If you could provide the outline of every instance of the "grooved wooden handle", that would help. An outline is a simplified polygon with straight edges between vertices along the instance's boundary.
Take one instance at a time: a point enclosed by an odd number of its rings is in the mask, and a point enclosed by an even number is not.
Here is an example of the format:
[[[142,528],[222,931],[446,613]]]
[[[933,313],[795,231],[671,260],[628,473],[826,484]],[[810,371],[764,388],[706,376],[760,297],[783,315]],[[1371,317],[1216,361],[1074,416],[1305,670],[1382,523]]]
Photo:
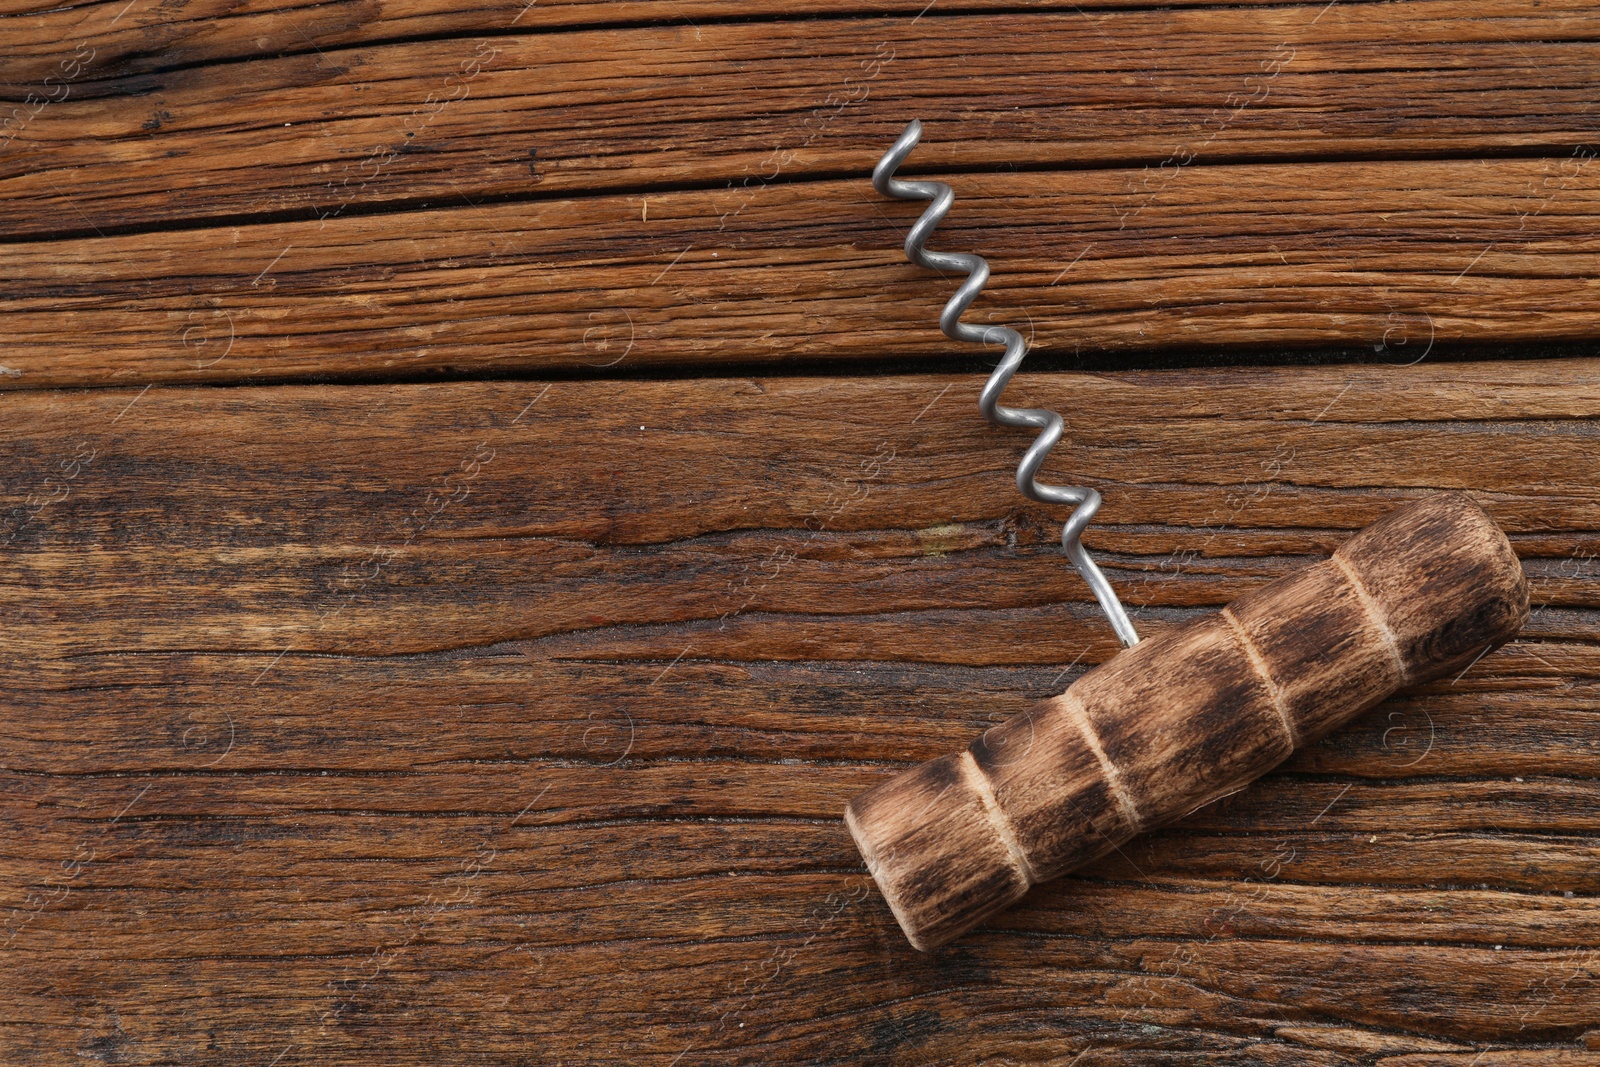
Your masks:
[[[1028,888],[1103,855],[1139,832],[1168,822],[1251,781],[1289,755],[1400,689],[1460,670],[1519,631],[1528,614],[1528,585],[1512,546],[1490,517],[1466,494],[1442,492],[1401,508],[1354,536],[1325,561],[1297,571],[1235,601],[1216,614],[1135,645],[1084,675],[1065,692],[993,727],[964,751],[919,765],[851,800],[845,818],[868,867],[912,945],[925,951],[945,943],[1021,897]]]

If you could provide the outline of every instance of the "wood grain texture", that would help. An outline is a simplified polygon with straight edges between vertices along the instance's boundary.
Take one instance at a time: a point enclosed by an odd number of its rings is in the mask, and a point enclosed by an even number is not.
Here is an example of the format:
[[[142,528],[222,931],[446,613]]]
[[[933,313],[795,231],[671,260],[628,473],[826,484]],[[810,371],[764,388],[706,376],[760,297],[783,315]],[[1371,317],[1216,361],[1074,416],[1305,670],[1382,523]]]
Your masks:
[[[0,619],[0,1063],[189,1065],[912,1064],[1568,1065],[1600,1062],[1595,694],[1600,691],[1599,363],[1593,355],[1600,24],[1572,0],[1305,4],[886,0],[537,0],[10,2],[0,18]],[[1012,395],[1072,412],[1055,467],[1107,494],[1089,541],[1149,635],[1168,631],[1320,557],[1384,512],[1440,488],[1472,491],[1507,529],[1531,579],[1534,613],[1522,637],[1465,671],[1379,706],[1253,784],[1019,902],[1002,923],[931,961],[908,951],[837,818],[845,800],[1056,692],[1117,647],[1056,547],[1060,518],[1022,503],[1011,476],[1025,442],[977,417],[980,353],[956,351],[934,328],[952,282],[903,264],[898,247],[916,209],[874,197],[865,170],[911,116],[929,124],[917,168],[953,180],[959,202],[938,245],[988,254],[997,278],[976,317],[1028,325],[1042,349],[1032,368],[1256,362],[1306,344],[1385,361],[1364,367],[1023,375]],[[1482,342],[1526,360],[1433,365]]]
[[[929,120],[919,168],[1045,167],[1028,173],[949,173],[959,200],[935,244],[987,254],[996,277],[976,315],[1028,325],[1040,350],[1062,354],[1251,346],[1373,346],[1400,363],[1458,344],[1592,338],[1597,190],[1589,87],[1600,75],[1594,15],[1578,6],[1420,3],[841,19],[640,27],[402,42],[97,79],[76,45],[61,55],[82,81],[57,79],[56,100],[13,110],[0,152],[0,232],[7,234],[8,283],[0,297],[0,388],[444,374],[609,373],[665,365],[914,358],[953,351],[933,326],[945,283],[899,260],[898,245],[912,210],[877,198],[863,176],[914,106]]]
[[[904,262],[899,246],[916,208],[879,199],[865,178],[768,187],[760,196],[736,190],[674,192],[642,199],[598,197],[366,217],[20,244],[8,249],[8,284],[0,299],[0,388],[99,383],[254,381],[321,373],[351,376],[556,370],[592,375],[666,364],[847,361],[969,352],[938,334],[937,314],[953,283]],[[988,256],[995,279],[971,314],[977,320],[1024,325],[1041,353],[1241,345],[1366,345],[1395,363],[1412,362],[1451,342],[1590,338],[1600,326],[1593,266],[1600,244],[1600,168],[1572,158],[1189,167],[1148,202],[1136,170],[957,176],[958,203],[931,245]]]
[[[1532,580],[1534,613],[1522,637],[1465,672],[1380,707],[1251,786],[1024,900],[1001,925],[930,959],[912,954],[869,884],[836,812],[854,794],[1051,693],[1116,647],[1054,546],[1055,520],[1016,497],[1010,471],[1026,438],[981,423],[974,376],[12,392],[5,397],[4,724],[4,1062],[295,1063],[927,1062],[1197,1059],[1254,1064],[1580,1064],[1599,1021],[1592,978],[1600,798],[1594,787],[1600,508],[1591,455],[1600,360],[1437,366],[1020,376],[1028,402],[1081,405],[1062,464],[1108,491],[1089,541],[1152,635],[1320,556],[1398,502],[1433,488],[1469,488],[1509,531]]]
[[[675,24],[701,30],[726,20],[761,19],[783,34],[787,30],[775,19],[794,16],[862,18],[900,16],[938,21],[946,13],[920,0],[874,0],[870,3],[810,0],[779,4],[771,0],[506,0],[498,3],[431,0],[348,0],[327,4],[292,2],[276,5],[267,0],[191,0],[183,5],[137,2],[118,8],[110,5],[52,6],[52,0],[12,0],[0,18],[1,86],[12,95],[32,88],[57,70],[61,42],[81,43],[96,56],[84,77],[104,81],[187,66],[288,53],[304,54],[418,38],[579,29],[622,24]],[[1065,0],[966,0],[958,11],[1044,15],[1080,9]],[[1540,19],[1550,12],[1544,4],[1499,8],[1505,20]],[[1095,12],[1154,7],[1148,0],[1110,0],[1094,5]],[[1268,0],[1248,0],[1270,19],[1284,5]],[[1238,6],[1215,0],[1188,5]],[[1315,19],[1319,6],[1298,5]]]
[[[381,207],[566,195],[582,191],[734,186],[750,196],[772,183],[864,174],[911,116],[929,124],[919,169],[1145,165],[1138,192],[1156,196],[1180,169],[1223,161],[1386,156],[1564,155],[1600,139],[1593,85],[1600,77],[1600,16],[1579,1],[1419,0],[1407,3],[1017,14],[692,25],[675,16],[666,26],[409,42],[331,50],[298,45],[291,56],[101,78],[94,44],[53,40],[55,71],[28,88],[36,102],[12,109],[0,133],[0,235],[84,233],[202,218],[329,217]]]

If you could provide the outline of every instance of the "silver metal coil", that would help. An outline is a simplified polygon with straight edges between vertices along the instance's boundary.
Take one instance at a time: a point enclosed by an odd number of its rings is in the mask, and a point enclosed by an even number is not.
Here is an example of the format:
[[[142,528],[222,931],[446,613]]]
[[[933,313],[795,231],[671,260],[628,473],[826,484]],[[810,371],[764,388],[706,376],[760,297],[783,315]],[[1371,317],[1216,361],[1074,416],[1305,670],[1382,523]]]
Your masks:
[[[873,170],[873,185],[879,193],[900,199],[933,201],[912,227],[904,243],[908,260],[923,267],[943,271],[956,271],[969,275],[946,304],[940,316],[940,328],[953,340],[1004,346],[1005,353],[980,394],[979,408],[992,424],[1036,428],[1041,431],[1019,464],[1016,479],[1019,490],[1031,500],[1075,506],[1060,535],[1063,550],[1091,589],[1121,642],[1127,647],[1138,643],[1137,633],[1109,582],[1081,544],[1081,534],[1101,504],[1101,495],[1090,487],[1041,485],[1036,476],[1049,453],[1065,431],[1063,417],[1047,409],[1010,408],[999,405],[998,400],[1025,357],[1028,345],[1020,333],[1008,327],[967,325],[959,319],[986,286],[990,272],[987,261],[976,254],[930,251],[925,244],[952,206],[955,197],[949,185],[934,181],[906,181],[893,176],[920,140],[921,122],[913,119]]]

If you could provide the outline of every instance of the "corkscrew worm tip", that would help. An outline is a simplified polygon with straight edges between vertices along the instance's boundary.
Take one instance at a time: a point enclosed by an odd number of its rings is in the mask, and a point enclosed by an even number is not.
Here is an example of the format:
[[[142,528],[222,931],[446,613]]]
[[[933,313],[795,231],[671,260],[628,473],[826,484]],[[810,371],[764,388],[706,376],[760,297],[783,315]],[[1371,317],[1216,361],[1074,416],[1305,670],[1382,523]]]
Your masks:
[[[955,202],[952,189],[942,182],[901,180],[893,176],[921,139],[921,121],[911,120],[874,169],[871,182],[880,194],[900,199],[933,201],[911,228],[904,245],[908,260],[925,268],[957,271],[968,276],[948,301],[940,315],[940,330],[956,341],[1005,346],[1005,353],[980,394],[979,409],[992,424],[1034,428],[1040,431],[1018,466],[1017,484],[1024,497],[1041,502],[1075,507],[1062,529],[1062,549],[1089,586],[1121,642],[1130,647],[1140,640],[1123,606],[1102,572],[1081,544],[1081,534],[1101,504],[1100,493],[1088,487],[1046,485],[1037,480],[1038,471],[1064,431],[1064,421],[1058,413],[1044,409],[1023,409],[1001,406],[998,400],[1026,356],[1027,343],[1018,331],[1005,326],[976,326],[960,319],[986,285],[989,277],[988,261],[975,254],[941,252],[928,249],[926,243]]]

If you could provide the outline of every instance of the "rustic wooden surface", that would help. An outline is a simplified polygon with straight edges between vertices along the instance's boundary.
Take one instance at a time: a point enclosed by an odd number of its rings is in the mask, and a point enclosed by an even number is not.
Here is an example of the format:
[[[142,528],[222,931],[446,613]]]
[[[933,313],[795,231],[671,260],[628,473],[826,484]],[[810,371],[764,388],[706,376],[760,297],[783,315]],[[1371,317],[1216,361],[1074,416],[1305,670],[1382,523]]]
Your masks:
[[[1578,3],[1186,4],[732,2],[123,1],[66,7],[30,0],[0,14],[0,397],[4,748],[0,748],[0,1064],[1213,1063],[1487,1067],[1600,1063],[1600,466],[1600,258],[1600,18]],[[1326,552],[1396,504],[1437,488],[1470,490],[1508,531],[1532,581],[1533,616],[1521,637],[1465,672],[1388,701],[1255,784],[1048,887],[936,956],[911,952],[868,879],[839,816],[848,798],[1060,689],[1116,646],[1055,544],[1060,518],[1017,497],[1011,475],[1026,439],[977,417],[984,362],[938,336],[935,312],[952,285],[899,259],[914,206],[877,200],[863,173],[907,118],[928,128],[911,168],[958,184],[943,245],[990,255],[996,278],[975,316],[1031,326],[1038,349],[1015,395],[1072,411],[1054,479],[1098,486],[1107,502],[1087,540],[1149,634],[1201,615]]]

